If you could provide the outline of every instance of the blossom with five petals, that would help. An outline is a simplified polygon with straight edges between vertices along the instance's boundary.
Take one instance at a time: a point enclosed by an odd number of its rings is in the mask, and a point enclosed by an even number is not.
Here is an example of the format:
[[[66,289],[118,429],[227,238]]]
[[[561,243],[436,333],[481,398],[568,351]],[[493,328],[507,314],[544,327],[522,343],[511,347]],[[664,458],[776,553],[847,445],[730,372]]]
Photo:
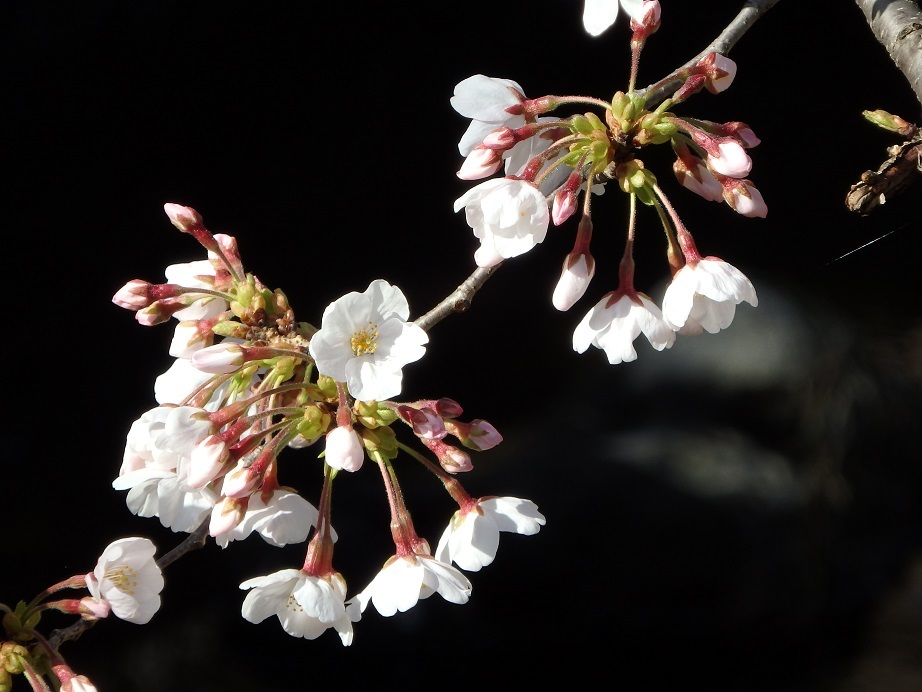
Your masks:
[[[704,330],[715,333],[729,326],[735,314],[736,305],[744,301],[755,307],[758,303],[756,292],[750,280],[738,269],[716,257],[707,257],[693,262],[689,262],[675,274],[664,295],[662,314],[670,326],[681,334],[692,335],[700,334]]]
[[[311,339],[308,349],[320,373],[340,382],[345,382],[351,394],[360,401],[384,400],[399,394],[401,389],[403,365],[420,359],[424,354],[428,337],[425,331],[408,320],[409,316],[408,302],[400,289],[381,279],[373,280],[363,293],[351,292],[331,303],[323,312],[321,328]]]
[[[457,604],[465,604],[469,599],[472,588],[470,581],[456,568],[425,553],[416,552],[408,555],[392,556],[365,589],[352,598],[346,605],[348,615],[353,622],[359,621],[369,602],[373,603],[376,609],[382,616],[389,617],[399,611],[404,612],[414,606],[421,599],[427,598],[434,593],[439,593],[445,600]]]
[[[455,86],[454,93],[450,100],[451,105],[460,115],[473,119],[458,145],[461,155],[466,157],[493,131],[502,127],[517,128],[525,124],[524,114],[512,115],[507,109],[517,106],[525,100],[522,87],[514,80],[488,77],[481,74],[476,74],[463,80]]]
[[[467,222],[482,244],[473,257],[480,268],[493,266],[505,259],[523,254],[545,240],[550,218],[547,201],[541,191],[531,182],[514,178],[499,178],[485,181],[470,190],[455,201],[454,212],[465,209]]]
[[[86,575],[87,588],[94,599],[106,602],[117,617],[136,624],[148,623],[160,606],[161,600],[159,595],[164,585],[163,576],[153,557],[156,551],[155,547],[149,539],[133,537],[116,540],[103,551],[93,572]]]
[[[605,295],[587,314],[576,328],[573,335],[573,349],[581,354],[592,344],[605,352],[610,364],[633,361],[638,357],[632,343],[642,331],[652,346],[659,351],[671,347],[675,340],[675,332],[665,320],[659,308],[644,294],[633,291],[633,296],[624,291],[613,291]]]
[[[345,604],[346,582],[337,571],[323,577],[311,575],[299,569],[284,569],[269,575],[250,579],[240,584],[240,589],[251,590],[244,599],[242,614],[247,621],[257,624],[273,615],[277,616],[284,630],[293,636],[314,640],[330,628],[335,628],[345,646],[351,645],[353,638],[352,622],[346,614]]]
[[[463,570],[478,571],[494,560],[499,543],[501,531],[526,535],[536,534],[546,521],[534,502],[514,497],[484,497],[455,512],[441,537],[435,552],[436,559],[446,564],[455,563]]]

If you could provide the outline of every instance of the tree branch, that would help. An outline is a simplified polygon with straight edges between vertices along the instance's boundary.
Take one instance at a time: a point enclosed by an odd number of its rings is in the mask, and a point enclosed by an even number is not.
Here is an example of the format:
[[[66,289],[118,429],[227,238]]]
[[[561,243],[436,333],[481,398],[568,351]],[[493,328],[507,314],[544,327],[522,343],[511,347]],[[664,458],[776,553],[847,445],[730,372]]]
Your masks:
[[[668,77],[655,85],[651,85],[637,92],[647,96],[647,106],[652,108],[678,89],[683,84],[683,79],[677,76],[681,71],[693,66],[702,58],[712,51],[726,56],[740,39],[752,26],[757,20],[776,4],[780,0],[747,0],[738,14],[724,30],[703,50],[693,58],[677,69]]]
[[[908,80],[921,106],[922,104],[922,13],[917,3],[911,0],[856,0],[877,40],[887,51],[896,66]]]
[[[427,313],[415,321],[416,325],[426,331],[452,313],[464,312],[468,310],[472,299],[475,294],[501,265],[497,265],[489,268],[478,268],[453,292]]]

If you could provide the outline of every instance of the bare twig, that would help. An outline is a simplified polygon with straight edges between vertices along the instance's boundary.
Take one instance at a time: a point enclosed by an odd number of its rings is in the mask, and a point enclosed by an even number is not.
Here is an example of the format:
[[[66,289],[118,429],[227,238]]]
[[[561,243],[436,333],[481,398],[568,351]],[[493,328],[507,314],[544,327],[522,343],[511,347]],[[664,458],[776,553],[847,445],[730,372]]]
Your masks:
[[[661,102],[668,96],[673,93],[682,85],[683,81],[678,75],[682,71],[694,65],[703,57],[712,52],[727,55],[740,39],[752,26],[757,20],[776,4],[780,0],[747,0],[738,14],[724,30],[703,50],[693,58],[677,69],[668,77],[662,81],[638,91],[639,94],[647,96],[647,106],[652,107]]]
[[[888,150],[889,158],[875,171],[866,171],[862,174],[859,182],[852,185],[846,197],[846,205],[849,210],[864,216],[869,214],[892,197],[910,185],[913,181],[922,183],[922,132],[917,132],[912,138],[901,144],[892,146]]]
[[[917,3],[911,0],[856,0],[877,40],[887,51],[896,66],[908,80],[920,104],[922,104],[922,13]]]
[[[475,294],[501,265],[497,265],[489,268],[478,268],[460,285],[453,292],[427,313],[415,321],[416,325],[427,331],[436,324],[452,313],[465,312],[470,306],[471,300]]]

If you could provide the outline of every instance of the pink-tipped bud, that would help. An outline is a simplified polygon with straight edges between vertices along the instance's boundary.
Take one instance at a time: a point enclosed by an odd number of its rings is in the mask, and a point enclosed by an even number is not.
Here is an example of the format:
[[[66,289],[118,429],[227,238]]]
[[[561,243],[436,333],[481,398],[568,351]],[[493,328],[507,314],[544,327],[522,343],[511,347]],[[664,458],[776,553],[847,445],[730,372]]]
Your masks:
[[[503,162],[501,153],[492,149],[479,145],[472,150],[463,163],[461,168],[457,173],[457,177],[463,180],[477,180],[491,175],[497,172],[501,167]]]
[[[751,148],[756,146],[761,143],[760,137],[759,139],[750,127],[744,123],[737,121],[733,121],[724,124],[717,129],[718,134],[732,137],[738,141],[745,148]]]
[[[519,141],[514,130],[507,127],[501,127],[487,135],[482,142],[482,146],[491,149],[503,151],[509,149]]]
[[[633,33],[632,41],[644,40],[658,30],[661,25],[661,7],[659,0],[644,0],[638,18],[632,16],[630,26]]]
[[[571,190],[565,187],[559,190],[555,195],[552,207],[552,218],[554,225],[559,226],[572,216],[578,208],[577,195]]]
[[[736,184],[728,184],[724,191],[724,198],[729,206],[742,216],[765,218],[767,214],[767,206],[759,190],[748,181],[731,181]]]
[[[473,466],[469,455],[465,452],[451,445],[446,444],[440,440],[428,440],[421,438],[423,443],[432,451],[437,455],[439,462],[443,469],[452,474],[462,472],[466,472],[472,470]]]
[[[714,95],[727,89],[732,83],[735,77],[737,70],[737,66],[735,62],[729,58],[718,53],[711,52],[700,61],[699,60],[698,67],[706,77],[705,88]]]
[[[734,178],[745,178],[751,170],[752,162],[740,143],[731,139],[723,139],[717,143],[717,153],[708,153],[708,166],[713,170],[722,175]]]
[[[325,461],[332,468],[352,472],[359,470],[363,463],[365,454],[363,445],[359,436],[349,424],[348,426],[338,426],[326,434],[326,447],[324,457]]]
[[[193,446],[190,455],[190,462],[187,468],[187,476],[184,483],[192,488],[201,488],[219,476],[225,465],[231,459],[226,443],[221,435],[210,435]]]
[[[75,675],[70,667],[62,663],[51,666],[54,674],[58,679],[60,683],[60,692],[98,692],[96,687],[85,675]]]
[[[165,203],[164,209],[172,224],[179,230],[185,233],[190,233],[194,230],[199,229],[203,227],[203,222],[201,216],[193,208],[171,203]]]
[[[79,613],[84,620],[94,620],[106,618],[110,614],[111,608],[109,602],[105,600],[98,600],[88,596],[79,600]]]
[[[415,434],[421,438],[430,439],[440,439],[445,437],[447,433],[443,419],[431,408],[425,407],[418,409],[403,405],[399,405],[397,410],[402,419],[411,425]]]
[[[199,350],[192,354],[191,363],[197,369],[210,374],[226,374],[236,372],[246,361],[246,355],[243,347],[238,344],[224,342]]]
[[[455,418],[463,414],[463,410],[459,403],[452,399],[451,398],[443,397],[434,402],[433,407],[437,414],[444,418]]]
[[[135,312],[135,317],[136,321],[145,326],[153,326],[167,321],[177,312],[188,306],[182,299],[169,299],[159,300],[154,302],[148,306]]]
[[[263,476],[259,469],[254,466],[245,466],[240,462],[236,467],[225,475],[221,488],[221,494],[226,497],[235,498],[242,498],[251,495],[261,483]]]
[[[685,159],[679,157],[673,164],[673,169],[678,182],[687,189],[710,201],[718,202],[723,201],[724,188],[704,164],[702,160],[689,154]],[[694,167],[690,168],[688,163],[693,163]]]
[[[248,496],[244,498],[225,497],[213,507],[209,525],[209,534],[213,537],[230,532],[235,528],[243,521],[248,503]]]
[[[151,304],[150,289],[151,285],[149,282],[138,279],[134,279],[126,283],[112,298],[112,302],[123,308],[131,310],[138,310],[147,307]]]
[[[561,275],[552,295],[552,303],[557,310],[564,311],[569,310],[585,293],[595,272],[595,261],[591,254],[587,252],[578,254],[570,253],[564,260]]]
[[[492,424],[482,419],[476,419],[468,423],[456,421],[445,422],[449,432],[459,439],[464,446],[479,451],[484,451],[496,446],[503,441],[503,437]]]

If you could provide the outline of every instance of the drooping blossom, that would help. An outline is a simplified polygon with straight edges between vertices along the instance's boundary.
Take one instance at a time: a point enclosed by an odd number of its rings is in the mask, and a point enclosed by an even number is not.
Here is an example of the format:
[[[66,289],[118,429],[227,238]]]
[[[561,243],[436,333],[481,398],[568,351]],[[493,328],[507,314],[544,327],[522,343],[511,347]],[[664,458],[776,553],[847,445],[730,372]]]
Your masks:
[[[86,575],[87,588],[94,599],[106,602],[117,617],[136,624],[146,624],[160,607],[161,600],[159,595],[164,585],[162,574],[154,559],[156,548],[149,539],[133,537],[116,540],[103,551],[93,572]]]
[[[494,561],[500,538],[500,531],[528,535],[536,534],[546,521],[534,502],[514,497],[487,497],[480,499],[455,513],[443,533],[435,552],[436,559],[447,564],[454,562],[462,569],[469,571],[478,571]]]
[[[351,425],[343,425],[334,428],[326,434],[326,445],[324,459],[331,468],[353,472],[359,470],[364,462],[365,452],[362,442],[359,436]]]
[[[571,253],[565,258],[562,269],[561,276],[556,285],[552,297],[552,303],[557,310],[568,311],[585,293],[595,273],[595,261],[590,253],[582,253],[576,256]]]
[[[242,518],[227,531],[217,534],[212,533],[216,543],[223,548],[227,546],[229,542],[244,539],[255,531],[269,544],[278,547],[305,541],[311,528],[317,524],[318,511],[312,504],[297,493],[279,488],[268,493],[257,492],[248,497]]]
[[[675,340],[675,332],[665,320],[659,308],[644,294],[635,291],[633,297],[627,293],[615,291],[607,294],[590,310],[576,328],[573,335],[573,349],[579,353],[584,353],[591,344],[604,351],[610,364],[633,361],[638,357],[633,343],[641,331],[656,350],[661,351],[672,346]]]
[[[450,100],[451,106],[460,114],[473,120],[457,145],[461,154],[466,157],[493,131],[502,127],[517,128],[525,124],[525,117],[520,113],[511,115],[507,109],[518,106],[525,100],[522,87],[513,80],[489,77],[481,74],[477,74],[463,80],[455,86],[454,93]]]
[[[428,338],[424,330],[409,321],[409,304],[400,289],[381,279],[373,280],[363,293],[351,292],[331,303],[323,312],[321,328],[311,339],[308,349],[320,373],[340,382],[345,382],[352,396],[361,401],[384,400],[399,394],[402,386],[402,366],[422,358]]]
[[[643,0],[585,0],[582,19],[585,30],[592,36],[598,36],[615,23],[621,9],[632,19],[640,23],[643,18]]]
[[[269,575],[250,579],[240,584],[241,589],[250,590],[242,604],[242,615],[248,621],[257,624],[273,615],[277,616],[284,630],[293,636],[314,640],[329,628],[335,629],[344,645],[351,645],[353,638],[353,625],[345,610],[346,582],[337,571],[323,577],[311,575],[297,569],[284,569]]]
[[[473,257],[480,267],[494,266],[503,260],[523,254],[545,240],[550,219],[547,201],[542,193],[533,183],[513,178],[489,179],[474,187],[455,201],[454,212],[465,209],[467,223],[482,244]]]
[[[733,319],[737,305],[744,301],[755,307],[758,303],[756,292],[750,280],[738,269],[716,257],[707,257],[696,261],[686,263],[674,276],[664,295],[662,314],[669,325],[681,334],[696,335],[705,330],[710,333],[715,333],[729,326]]]
[[[456,568],[425,553],[416,552],[408,555],[392,556],[364,590],[354,596],[347,604],[347,613],[353,622],[358,622],[370,601],[382,616],[389,617],[398,612],[404,612],[416,605],[418,601],[437,593],[450,603],[463,604],[469,600],[472,588],[470,581]]]

